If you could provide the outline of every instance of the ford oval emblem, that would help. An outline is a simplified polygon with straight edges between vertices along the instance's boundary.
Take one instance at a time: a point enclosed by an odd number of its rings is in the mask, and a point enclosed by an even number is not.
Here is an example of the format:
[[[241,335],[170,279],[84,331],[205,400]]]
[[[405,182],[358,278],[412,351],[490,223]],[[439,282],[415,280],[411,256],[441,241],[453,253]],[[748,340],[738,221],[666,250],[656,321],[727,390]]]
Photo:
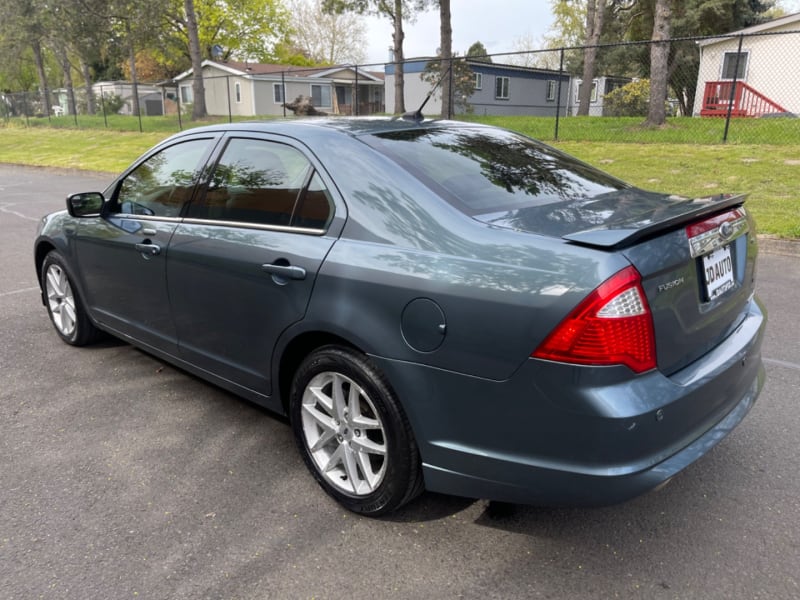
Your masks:
[[[718,230],[719,234],[722,239],[727,240],[731,238],[734,232],[734,228],[731,222],[727,221],[721,224]]]

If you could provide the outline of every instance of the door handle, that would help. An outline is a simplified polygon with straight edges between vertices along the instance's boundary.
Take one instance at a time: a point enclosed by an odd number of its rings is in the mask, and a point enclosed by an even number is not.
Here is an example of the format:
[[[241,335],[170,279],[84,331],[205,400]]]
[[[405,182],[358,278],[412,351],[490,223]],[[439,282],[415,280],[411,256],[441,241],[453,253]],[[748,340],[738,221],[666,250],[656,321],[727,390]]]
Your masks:
[[[159,254],[161,250],[161,247],[155,244],[149,243],[137,243],[134,248],[138,251],[151,256],[155,256]]]
[[[298,266],[274,264],[264,264],[260,266],[263,271],[282,278],[294,280],[302,280],[306,278],[307,273],[305,269]]]

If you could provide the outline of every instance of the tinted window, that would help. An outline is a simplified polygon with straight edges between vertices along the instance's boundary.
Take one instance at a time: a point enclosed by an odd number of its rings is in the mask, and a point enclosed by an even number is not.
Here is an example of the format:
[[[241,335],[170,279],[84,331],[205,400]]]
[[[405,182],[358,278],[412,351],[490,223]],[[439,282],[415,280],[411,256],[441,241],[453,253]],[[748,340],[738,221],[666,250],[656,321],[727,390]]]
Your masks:
[[[183,204],[190,199],[197,176],[199,163],[209,147],[211,139],[186,141],[169,147],[148,158],[125,177],[121,184],[112,210],[120,213],[166,217],[179,217]]]
[[[203,201],[190,207],[188,217],[266,225],[323,228],[327,223],[332,212],[327,190],[309,162],[298,150],[284,144],[253,139],[235,138],[229,141],[211,176],[207,192]]]
[[[477,215],[525,207],[572,201],[626,188],[626,184],[547,146],[510,132],[475,129],[426,129],[386,133],[364,140],[392,158],[443,197],[469,215]]]

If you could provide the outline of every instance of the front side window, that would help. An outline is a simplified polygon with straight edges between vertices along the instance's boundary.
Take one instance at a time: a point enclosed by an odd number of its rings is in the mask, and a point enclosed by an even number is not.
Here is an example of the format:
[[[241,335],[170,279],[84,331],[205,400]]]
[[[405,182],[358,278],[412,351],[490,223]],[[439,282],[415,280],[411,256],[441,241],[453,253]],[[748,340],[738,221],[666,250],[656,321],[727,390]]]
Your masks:
[[[311,89],[312,105],[315,107],[328,107],[332,106],[331,97],[331,89],[329,85],[322,85],[312,84]]]
[[[498,76],[496,79],[496,91],[495,95],[497,99],[509,99],[509,91],[510,81],[509,77]]]
[[[745,78],[746,69],[748,58],[748,53],[744,52],[740,53],[736,52],[725,52],[723,60],[722,75],[721,79],[734,79],[741,80]]]
[[[482,73],[476,73],[474,74],[475,78],[475,82],[474,86],[475,90],[481,90],[482,88]]]
[[[235,99],[236,103],[241,103],[242,101],[241,85],[240,82],[235,82]]]
[[[207,192],[203,201],[192,205],[187,217],[249,224],[324,229],[332,215],[332,204],[328,191],[310,163],[301,152],[290,146],[280,143],[244,138],[232,138],[227,145],[211,176]]]
[[[200,166],[200,161],[208,150],[212,140],[208,139],[198,139],[175,144],[148,158],[125,177],[119,185],[118,192],[111,206],[111,211],[125,214],[164,217],[178,217],[184,204],[190,200]]]

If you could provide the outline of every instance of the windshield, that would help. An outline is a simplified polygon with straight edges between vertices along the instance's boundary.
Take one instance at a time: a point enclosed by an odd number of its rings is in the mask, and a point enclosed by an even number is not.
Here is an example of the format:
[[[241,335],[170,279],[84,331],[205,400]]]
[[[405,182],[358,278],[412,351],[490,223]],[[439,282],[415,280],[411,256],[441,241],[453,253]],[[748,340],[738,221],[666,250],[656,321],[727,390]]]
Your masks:
[[[461,128],[437,128],[387,132],[363,138],[368,144],[390,157],[448,201],[470,216],[483,216],[526,208],[593,198],[630,187],[625,183],[592,168],[554,149],[508,131]]]

